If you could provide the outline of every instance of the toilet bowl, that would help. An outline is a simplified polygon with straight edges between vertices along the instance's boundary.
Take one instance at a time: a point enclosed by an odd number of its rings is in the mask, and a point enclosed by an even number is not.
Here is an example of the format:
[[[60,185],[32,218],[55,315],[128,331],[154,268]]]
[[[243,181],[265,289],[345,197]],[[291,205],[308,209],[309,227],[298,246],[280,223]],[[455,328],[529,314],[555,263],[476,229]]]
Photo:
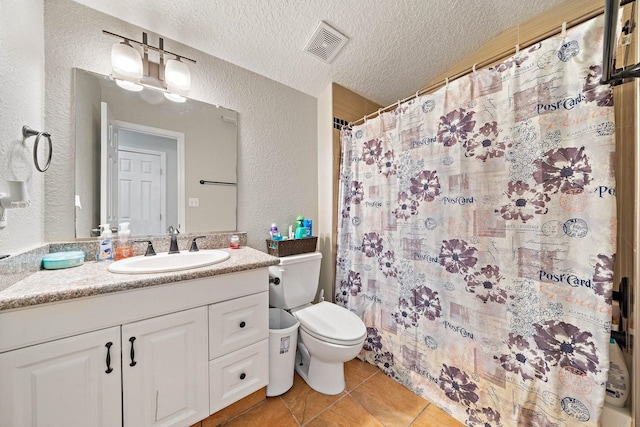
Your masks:
[[[292,313],[300,323],[298,347],[295,368],[298,373],[310,387],[319,392],[331,395],[339,394],[345,389],[344,370],[344,363],[356,357],[362,348],[366,337],[366,327],[358,316],[344,308],[325,301],[297,310],[292,310]]]
[[[310,387],[319,392],[332,395],[341,393],[345,389],[344,370],[344,363],[356,357],[362,348],[366,337],[366,326],[358,316],[345,308],[326,301],[311,304],[315,297],[318,286],[322,253],[315,252],[281,258],[278,265],[269,267],[270,281],[269,300],[271,306],[290,311],[300,323],[295,369]]]

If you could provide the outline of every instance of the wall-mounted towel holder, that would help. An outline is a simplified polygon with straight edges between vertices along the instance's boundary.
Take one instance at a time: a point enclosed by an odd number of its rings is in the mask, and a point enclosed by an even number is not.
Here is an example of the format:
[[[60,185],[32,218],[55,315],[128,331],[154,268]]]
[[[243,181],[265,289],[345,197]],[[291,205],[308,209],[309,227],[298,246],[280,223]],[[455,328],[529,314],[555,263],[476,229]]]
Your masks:
[[[23,143],[24,143],[28,137],[36,136],[33,151],[33,156],[34,164],[36,168],[39,172],[45,172],[49,168],[52,158],[52,142],[50,133],[36,131],[32,129],[29,126],[25,125],[22,127]],[[48,142],[48,157],[46,163],[43,167],[41,166],[37,156],[39,142],[42,137],[46,138]]]
[[[214,181],[204,180],[200,180],[199,183],[205,185],[205,184],[210,185],[218,185],[233,186],[237,185],[237,183],[227,182]]]

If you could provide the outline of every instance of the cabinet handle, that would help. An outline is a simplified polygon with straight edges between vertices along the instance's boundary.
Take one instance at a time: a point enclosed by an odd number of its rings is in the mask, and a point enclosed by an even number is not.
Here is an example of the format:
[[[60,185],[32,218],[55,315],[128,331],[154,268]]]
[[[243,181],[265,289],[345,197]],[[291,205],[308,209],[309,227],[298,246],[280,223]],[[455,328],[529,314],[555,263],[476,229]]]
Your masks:
[[[110,366],[111,364],[110,347],[114,344],[111,342],[109,342],[105,344],[106,349],[107,347],[106,364],[107,368],[105,372],[106,373],[108,374],[112,372],[113,370],[114,369]]]
[[[244,373],[242,373],[239,378],[242,380],[244,380],[246,378],[246,374]]]
[[[137,363],[135,360],[134,341],[137,339],[134,337],[130,337],[129,340],[131,344],[130,355],[131,361],[132,362],[128,365],[132,367],[136,365]]]
[[[246,324],[243,320],[239,325],[240,328],[244,328],[246,325]]]

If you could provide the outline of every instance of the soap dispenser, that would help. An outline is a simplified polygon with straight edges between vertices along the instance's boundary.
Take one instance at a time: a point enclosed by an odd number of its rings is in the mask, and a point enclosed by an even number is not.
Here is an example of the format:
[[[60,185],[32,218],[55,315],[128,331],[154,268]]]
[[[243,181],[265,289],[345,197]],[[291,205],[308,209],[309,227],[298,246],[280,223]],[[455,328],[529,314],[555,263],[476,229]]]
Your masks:
[[[113,259],[112,242],[112,233],[109,224],[101,224],[100,226],[101,234],[99,238],[99,242],[97,256],[97,261],[109,261]]]
[[[131,231],[129,228],[129,222],[119,223],[118,239],[114,253],[114,260],[118,260],[134,256],[133,249],[131,243],[129,239]]]

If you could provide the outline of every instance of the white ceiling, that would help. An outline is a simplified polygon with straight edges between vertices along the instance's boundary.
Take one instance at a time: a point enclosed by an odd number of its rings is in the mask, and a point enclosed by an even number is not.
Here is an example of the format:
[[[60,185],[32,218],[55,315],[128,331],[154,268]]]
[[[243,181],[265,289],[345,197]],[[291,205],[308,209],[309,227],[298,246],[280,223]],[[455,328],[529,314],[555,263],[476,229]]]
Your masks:
[[[316,97],[330,82],[336,82],[382,105],[388,105],[415,92],[467,54],[504,30],[564,0],[269,0],[74,0],[77,2],[195,48]],[[320,21],[324,21],[350,39],[330,65],[302,50]]]

